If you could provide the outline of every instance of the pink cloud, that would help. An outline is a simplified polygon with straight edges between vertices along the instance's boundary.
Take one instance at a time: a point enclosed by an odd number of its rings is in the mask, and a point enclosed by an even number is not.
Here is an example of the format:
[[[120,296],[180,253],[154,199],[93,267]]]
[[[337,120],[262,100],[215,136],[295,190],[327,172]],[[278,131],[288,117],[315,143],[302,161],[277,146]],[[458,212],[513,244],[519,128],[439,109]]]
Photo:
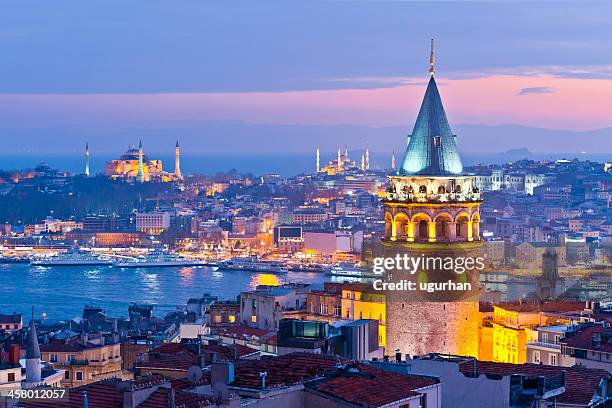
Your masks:
[[[281,92],[273,93],[259,92],[253,93],[108,94],[60,95],[0,94],[0,119],[4,125],[19,127],[85,123],[166,120],[215,120],[232,119],[263,123],[338,124],[355,124],[379,126],[400,124],[410,126],[414,121],[426,86],[409,85],[392,88]],[[443,78],[436,79],[451,123],[503,124],[511,123],[542,127],[584,130],[612,126],[608,101],[612,91],[612,80],[561,78],[550,76],[520,76],[499,75],[481,78],[447,80]],[[528,92],[518,95],[521,90],[529,88],[549,89],[555,92]]]

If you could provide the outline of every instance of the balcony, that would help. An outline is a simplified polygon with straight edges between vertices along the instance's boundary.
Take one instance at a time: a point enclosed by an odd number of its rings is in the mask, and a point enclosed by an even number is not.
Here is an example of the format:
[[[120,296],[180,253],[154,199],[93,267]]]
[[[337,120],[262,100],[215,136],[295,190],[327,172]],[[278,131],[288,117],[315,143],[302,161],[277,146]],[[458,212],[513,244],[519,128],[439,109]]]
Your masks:
[[[85,359],[72,359],[74,360],[70,360],[69,364],[72,366],[85,366],[89,365],[89,360]]]
[[[533,341],[527,343],[527,346],[537,347],[551,349],[557,350],[561,350],[561,345],[559,344],[545,342]]]
[[[479,191],[464,193],[414,193],[406,192],[386,191],[384,197],[383,201],[390,202],[421,203],[453,203],[476,202],[482,202]]]

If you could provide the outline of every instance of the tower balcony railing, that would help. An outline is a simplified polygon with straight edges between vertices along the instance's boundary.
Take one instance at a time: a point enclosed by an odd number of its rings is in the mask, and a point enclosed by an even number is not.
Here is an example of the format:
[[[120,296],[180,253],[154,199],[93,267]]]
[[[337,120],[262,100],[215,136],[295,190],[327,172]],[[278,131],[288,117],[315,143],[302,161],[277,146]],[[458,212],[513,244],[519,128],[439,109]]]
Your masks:
[[[386,191],[384,197],[384,201],[391,202],[425,203],[450,203],[473,202],[481,202],[481,196],[479,191],[466,193],[420,193],[400,192]]]

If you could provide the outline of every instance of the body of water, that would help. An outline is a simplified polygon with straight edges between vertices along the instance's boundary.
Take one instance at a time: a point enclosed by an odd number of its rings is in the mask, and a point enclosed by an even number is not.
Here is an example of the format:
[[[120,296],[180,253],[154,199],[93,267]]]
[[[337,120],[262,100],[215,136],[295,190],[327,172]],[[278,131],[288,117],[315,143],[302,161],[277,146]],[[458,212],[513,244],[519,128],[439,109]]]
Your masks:
[[[315,152],[307,153],[267,154],[259,153],[254,154],[240,153],[194,153],[184,152],[181,156],[181,167],[184,174],[214,174],[218,172],[225,172],[234,169],[242,173],[250,173],[257,175],[272,173],[279,174],[286,177],[307,173],[314,173],[316,164]],[[84,155],[74,154],[18,154],[2,153],[0,157],[0,170],[13,170],[33,168],[38,164],[43,162],[58,170],[74,173],[84,173],[85,162]],[[507,154],[478,154],[462,153],[464,167],[480,163],[499,164],[524,158],[525,155]],[[525,157],[535,160],[555,160],[563,158],[568,159],[592,160],[602,162],[610,160],[609,154],[559,154],[533,153]],[[91,168],[92,174],[103,173],[106,162],[118,158],[119,154],[115,155],[105,154],[91,155]],[[371,168],[376,169],[386,169],[390,167],[391,153],[370,152]],[[148,154],[149,158],[161,159],[165,170],[173,171],[174,156],[165,152],[160,154],[152,153]],[[335,152],[321,152],[321,164],[325,165],[331,160],[335,158]],[[358,162],[361,152],[349,152],[350,156]],[[402,163],[403,151],[397,154],[398,165]]]
[[[91,303],[103,308],[110,317],[127,316],[129,302],[153,304],[155,316],[162,316],[180,306],[185,306],[189,298],[200,297],[206,292],[223,299],[234,299],[242,291],[253,289],[260,284],[276,285],[291,282],[300,282],[316,284],[321,286],[327,276],[316,273],[303,273],[269,274],[238,271],[214,271],[207,267],[181,267],[134,269],[122,269],[110,267],[89,266],[43,267],[24,264],[2,264],[0,268],[0,314],[21,313],[28,317],[33,305],[38,316],[46,313],[48,319],[56,320],[69,319],[82,314],[83,306]]]

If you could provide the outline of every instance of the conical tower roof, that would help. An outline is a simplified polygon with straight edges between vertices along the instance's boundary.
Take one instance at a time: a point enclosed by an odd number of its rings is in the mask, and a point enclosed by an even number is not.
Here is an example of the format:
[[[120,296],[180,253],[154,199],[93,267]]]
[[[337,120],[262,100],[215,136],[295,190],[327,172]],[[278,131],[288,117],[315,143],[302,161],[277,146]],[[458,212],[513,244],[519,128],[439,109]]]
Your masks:
[[[40,351],[39,344],[35,324],[33,318],[30,323],[30,331],[28,339],[26,354],[26,359],[40,358]]]
[[[450,128],[437,86],[434,77],[435,70],[433,66],[433,47],[430,72],[431,76],[423,100],[400,170],[400,175],[446,176],[462,174],[463,168],[454,136]]]

